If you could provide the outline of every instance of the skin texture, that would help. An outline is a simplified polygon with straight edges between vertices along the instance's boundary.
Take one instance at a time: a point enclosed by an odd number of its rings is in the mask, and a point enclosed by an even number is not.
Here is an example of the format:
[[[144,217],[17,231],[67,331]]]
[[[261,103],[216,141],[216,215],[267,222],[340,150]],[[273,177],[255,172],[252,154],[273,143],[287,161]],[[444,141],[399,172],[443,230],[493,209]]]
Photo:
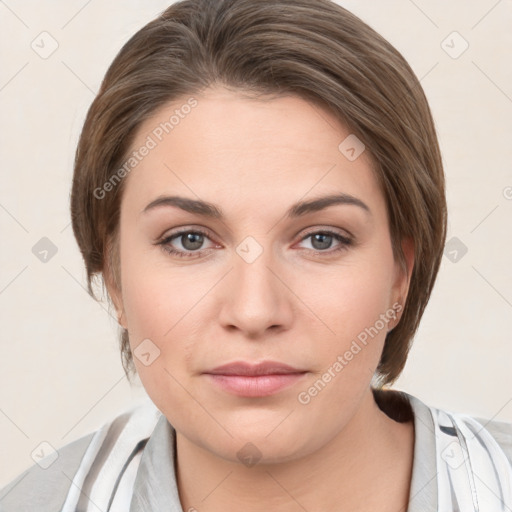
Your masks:
[[[147,338],[153,354],[161,352],[149,366],[135,357],[136,368],[147,393],[177,431],[178,485],[184,511],[193,506],[199,511],[255,510],[405,510],[408,502],[414,443],[414,424],[393,421],[376,406],[369,384],[382,352],[386,332],[398,322],[391,319],[307,404],[298,402],[299,393],[309,389],[350,347],[353,341],[397,303],[404,305],[413,263],[411,241],[402,243],[410,269],[405,273],[393,258],[385,201],[373,173],[368,152],[351,162],[337,147],[351,133],[328,111],[294,95],[270,100],[254,99],[217,86],[195,96],[198,103],[128,174],[121,206],[120,231],[121,291],[107,281],[122,325],[128,329],[132,351]],[[266,360],[278,361],[308,371],[296,384],[271,396],[251,398],[232,395],[213,385],[204,371],[240,359],[254,363]],[[336,205],[292,219],[284,214],[293,203],[335,193],[349,194],[365,202],[371,213],[356,205]],[[223,211],[224,219],[212,219],[167,205],[141,213],[150,202],[163,195],[176,195],[211,202]],[[132,148],[140,148],[156,127],[189,99],[185,98],[161,109],[140,127]],[[193,257],[183,258],[167,253],[159,242],[184,229],[206,231],[207,235],[195,245],[181,235],[166,244]],[[244,465],[237,455],[250,441],[262,456],[254,466]],[[347,247],[334,238],[315,242],[313,234],[328,230],[352,239]],[[262,253],[249,264],[237,251],[237,247],[259,247]],[[257,244],[244,246],[245,237],[252,237]]]

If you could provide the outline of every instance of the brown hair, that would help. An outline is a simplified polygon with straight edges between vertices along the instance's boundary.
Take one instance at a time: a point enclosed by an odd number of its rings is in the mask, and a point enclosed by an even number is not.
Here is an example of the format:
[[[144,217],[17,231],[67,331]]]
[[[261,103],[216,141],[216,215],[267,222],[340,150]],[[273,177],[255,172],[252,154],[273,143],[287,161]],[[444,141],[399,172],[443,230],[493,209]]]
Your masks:
[[[117,288],[121,290],[118,238],[119,216],[124,180],[99,197],[98,191],[118,173],[129,152],[135,134],[140,124],[166,103],[200,92],[215,83],[251,94],[294,94],[326,106],[364,143],[370,155],[387,204],[394,257],[405,267],[401,241],[410,236],[414,242],[415,258],[408,296],[398,325],[388,333],[376,374],[379,387],[393,382],[403,370],[412,341],[429,298],[439,269],[446,235],[446,205],[442,162],[433,120],[422,87],[407,62],[395,48],[356,16],[329,0],[184,0],[175,3],[136,33],[122,48],[108,69],[99,91],[88,112],[76,152],[71,198],[71,213],[73,230],[85,262],[89,294],[96,299],[91,286],[92,278],[101,273],[103,285],[110,274]],[[123,367],[128,378],[135,372],[127,331],[121,328],[120,343]]]

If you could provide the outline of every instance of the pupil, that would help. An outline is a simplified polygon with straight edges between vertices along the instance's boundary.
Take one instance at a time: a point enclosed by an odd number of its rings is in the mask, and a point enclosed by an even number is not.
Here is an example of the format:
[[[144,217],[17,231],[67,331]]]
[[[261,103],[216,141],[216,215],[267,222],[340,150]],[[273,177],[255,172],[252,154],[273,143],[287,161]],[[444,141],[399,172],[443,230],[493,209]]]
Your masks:
[[[317,249],[328,249],[332,240],[332,235],[324,234],[315,234],[313,238],[312,245]],[[321,243],[318,246],[316,243],[314,243],[318,241]]]

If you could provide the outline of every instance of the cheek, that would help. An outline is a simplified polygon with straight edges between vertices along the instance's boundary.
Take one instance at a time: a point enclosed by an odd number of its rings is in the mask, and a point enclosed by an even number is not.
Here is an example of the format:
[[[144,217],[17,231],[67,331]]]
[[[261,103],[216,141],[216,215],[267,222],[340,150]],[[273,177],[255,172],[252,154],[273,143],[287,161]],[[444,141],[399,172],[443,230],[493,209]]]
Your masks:
[[[171,267],[165,256],[158,255],[154,247],[149,249],[139,249],[143,244],[134,237],[126,236],[121,248],[123,302],[131,349],[139,375],[145,386],[159,387],[173,384],[169,372],[181,381],[193,372],[194,348],[197,352],[196,340],[201,338],[201,329],[211,325],[211,306],[214,295],[211,291],[218,277],[209,269],[200,270],[191,266]],[[159,356],[149,365],[144,365],[144,359],[138,359],[139,352],[147,353],[146,348],[153,349]]]
[[[333,342],[327,345],[329,350],[340,349],[350,344],[352,340],[377,324],[379,337],[386,337],[387,323],[384,327],[379,319],[389,310],[393,279],[394,262],[390,245],[384,243],[378,248],[376,247],[346,259],[342,265],[335,267],[328,273],[321,271],[315,276],[308,276],[301,280],[302,285],[300,295],[307,298],[306,302],[317,318],[316,324],[324,324],[324,335]]]
[[[163,339],[176,323],[186,312],[186,305],[189,304],[194,293],[194,287],[184,282],[186,275],[186,269],[176,272],[170,272],[163,250],[159,247],[153,246],[141,233],[126,231],[121,233],[121,254],[123,303],[129,332],[134,339],[132,343],[138,342],[140,338],[148,338]]]
[[[147,242],[144,244],[133,235],[121,233],[122,291],[122,296],[125,315],[134,361],[143,374],[146,370],[146,366],[140,365],[137,356],[137,348],[143,342],[151,349],[151,344],[144,340],[150,340],[156,347],[154,352],[163,351],[165,340],[172,335],[172,330],[178,319],[184,315],[183,306],[185,301],[176,299],[183,296],[179,282],[170,282],[168,275],[166,279],[163,270],[154,265],[148,252]],[[149,250],[154,252],[154,248],[149,245]]]
[[[165,410],[172,404],[171,410],[190,410],[190,398],[179,383],[186,383],[190,373],[190,357],[193,351],[193,344],[188,334],[187,323],[191,317],[191,307],[197,300],[187,288],[181,288],[182,284],[180,279],[174,279],[168,274],[166,280],[163,273],[154,268],[147,268],[142,265],[131,268],[128,263],[124,268],[127,272],[124,281],[123,295],[130,345],[137,373],[145,389],[160,410]]]
[[[370,382],[377,367],[391,321],[389,300],[392,282],[393,259],[391,252],[386,255],[385,246],[379,258],[361,258],[356,262],[338,269],[330,276],[318,276],[316,292],[311,298],[313,304],[312,308],[321,321],[320,331],[313,332],[309,331],[309,338],[316,342],[313,347],[309,346],[309,352],[315,358],[317,371],[301,388],[297,400],[309,414],[322,414],[325,419],[331,415],[341,421],[343,415],[358,403]]]

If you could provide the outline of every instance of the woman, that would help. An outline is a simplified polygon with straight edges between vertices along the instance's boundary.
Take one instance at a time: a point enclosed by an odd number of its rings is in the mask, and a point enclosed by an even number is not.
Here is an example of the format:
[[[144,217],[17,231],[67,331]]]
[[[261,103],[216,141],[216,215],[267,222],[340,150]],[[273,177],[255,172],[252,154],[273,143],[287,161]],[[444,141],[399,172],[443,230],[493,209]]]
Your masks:
[[[114,60],[89,111],[77,149],[71,201],[73,229],[87,269],[90,294],[94,277],[101,275],[121,325],[121,351],[127,376],[137,372],[153,403],[126,413],[96,432],[62,448],[54,464],[29,469],[2,492],[1,510],[207,511],[228,510],[379,510],[386,511],[505,510],[512,507],[512,425],[439,410],[408,394],[387,389],[400,374],[436,278],[446,237],[446,210],[443,169],[432,117],[419,81],[399,53],[362,21],[330,1],[187,0],[175,4],[133,36]]]

